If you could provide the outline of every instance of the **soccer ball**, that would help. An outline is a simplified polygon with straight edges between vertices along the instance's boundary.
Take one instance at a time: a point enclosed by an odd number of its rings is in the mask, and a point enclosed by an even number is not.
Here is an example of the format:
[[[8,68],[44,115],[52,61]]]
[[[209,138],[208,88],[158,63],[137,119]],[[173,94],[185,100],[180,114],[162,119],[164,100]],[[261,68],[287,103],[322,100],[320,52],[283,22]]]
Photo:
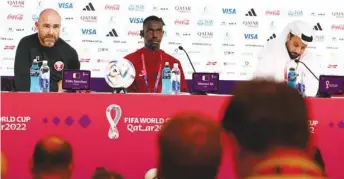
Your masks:
[[[116,60],[110,61],[106,67],[105,72],[105,80],[110,87],[115,88],[128,88],[134,81],[136,73],[135,69],[132,63],[129,61],[125,59],[120,59],[122,60]]]

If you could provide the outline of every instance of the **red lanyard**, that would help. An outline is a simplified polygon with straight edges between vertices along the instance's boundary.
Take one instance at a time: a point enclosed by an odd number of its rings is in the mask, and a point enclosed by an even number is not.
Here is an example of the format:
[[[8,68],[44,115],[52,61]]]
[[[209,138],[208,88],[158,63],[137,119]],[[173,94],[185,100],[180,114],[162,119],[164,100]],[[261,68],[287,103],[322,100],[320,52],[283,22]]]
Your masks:
[[[148,80],[148,76],[146,67],[145,58],[143,53],[141,53],[141,57],[143,68],[143,74],[145,82],[148,92],[150,92],[149,87]],[[157,77],[154,85],[153,92],[156,93],[158,87],[159,81],[161,77],[162,69],[162,53],[160,53],[160,64]]]

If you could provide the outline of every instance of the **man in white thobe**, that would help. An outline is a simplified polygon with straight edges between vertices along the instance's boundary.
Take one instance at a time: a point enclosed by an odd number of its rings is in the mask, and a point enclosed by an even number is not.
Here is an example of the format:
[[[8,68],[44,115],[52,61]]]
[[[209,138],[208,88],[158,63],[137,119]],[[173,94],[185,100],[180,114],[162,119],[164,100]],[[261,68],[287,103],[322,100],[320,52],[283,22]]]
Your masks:
[[[318,89],[318,80],[308,71],[304,65],[300,63],[297,63],[293,60],[299,60],[303,62],[314,72],[317,77],[319,77],[319,71],[320,63],[315,57],[312,53],[307,50],[307,46],[313,41],[313,31],[312,27],[305,23],[301,21],[294,21],[286,26],[281,35],[277,36],[276,38],[269,41],[267,43],[258,56],[259,61],[255,73],[254,78],[272,78],[278,81],[287,81],[289,69],[293,67],[298,75],[298,81],[303,74],[303,82],[305,86],[305,96],[316,96]]]

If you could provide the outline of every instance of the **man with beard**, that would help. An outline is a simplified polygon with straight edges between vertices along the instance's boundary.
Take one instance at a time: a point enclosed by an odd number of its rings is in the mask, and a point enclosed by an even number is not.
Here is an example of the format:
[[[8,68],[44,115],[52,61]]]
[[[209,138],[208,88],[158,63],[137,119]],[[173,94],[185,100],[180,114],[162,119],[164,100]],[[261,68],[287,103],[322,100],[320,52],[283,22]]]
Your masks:
[[[39,66],[43,65],[41,60],[47,60],[50,68],[50,91],[55,92],[61,90],[62,70],[67,69],[80,69],[80,64],[76,50],[59,37],[61,24],[61,17],[54,9],[46,9],[41,12],[38,20],[35,24],[38,33],[27,36],[21,39],[18,45],[15,57],[14,70],[16,90],[19,91],[30,91],[30,70],[33,60],[36,56],[40,56]]]
[[[134,81],[132,85],[128,88],[128,92],[141,93],[160,93],[162,85],[161,81],[162,75],[162,70],[166,61],[169,63],[170,68],[173,68],[173,64],[177,63],[179,68],[181,72],[181,92],[188,92],[188,89],[183,70],[180,62],[176,59],[159,48],[164,33],[163,28],[164,23],[162,19],[155,16],[149,16],[144,20],[143,25],[143,30],[140,31],[140,35],[144,40],[144,47],[124,57],[124,58],[129,60],[133,64],[136,71],[136,76]]]
[[[286,26],[284,30],[281,35],[274,39],[269,40],[261,52],[258,56],[259,62],[255,73],[255,77],[272,78],[278,81],[287,81],[289,68],[295,68],[299,79],[303,73],[304,82],[305,86],[305,92],[306,96],[316,96],[318,89],[318,82],[306,68],[301,64],[295,62],[294,60],[299,60],[303,62],[309,66],[316,75],[320,66],[320,62],[316,59],[314,55],[307,50],[308,45],[313,41],[312,28],[307,24],[301,21],[294,21]]]

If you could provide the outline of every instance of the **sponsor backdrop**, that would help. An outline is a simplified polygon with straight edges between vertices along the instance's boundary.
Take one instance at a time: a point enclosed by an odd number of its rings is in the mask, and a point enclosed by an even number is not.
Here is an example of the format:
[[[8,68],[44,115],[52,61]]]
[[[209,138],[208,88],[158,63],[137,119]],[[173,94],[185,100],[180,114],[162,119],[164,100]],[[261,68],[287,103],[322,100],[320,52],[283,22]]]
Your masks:
[[[79,55],[82,69],[92,70],[92,77],[103,77],[105,65],[110,60],[123,58],[126,54],[130,53],[143,46],[143,42],[139,35],[144,17],[151,15],[156,15],[163,18],[165,25],[165,35],[162,44],[163,49],[181,61],[185,71],[187,79],[191,79],[192,69],[184,53],[177,49],[180,44],[188,51],[197,71],[212,72],[219,72],[221,80],[246,80],[251,78],[257,62],[257,55],[268,40],[277,36],[289,22],[297,19],[307,21],[314,29],[314,42],[308,48],[316,53],[317,57],[322,59],[319,64],[325,73],[339,74],[344,72],[344,53],[343,49],[344,39],[344,2],[339,0],[330,2],[324,1],[282,1],[262,0],[258,2],[254,0],[230,1],[209,0],[197,1],[187,0],[162,1],[152,0],[141,1],[127,0],[103,0],[99,1],[91,0],[7,0],[0,2],[0,44],[1,76],[13,76],[13,67],[16,48],[19,41],[22,37],[37,32],[33,24],[38,18],[40,11],[46,8],[55,8],[61,15],[62,24],[61,31],[61,37],[75,48]]]

